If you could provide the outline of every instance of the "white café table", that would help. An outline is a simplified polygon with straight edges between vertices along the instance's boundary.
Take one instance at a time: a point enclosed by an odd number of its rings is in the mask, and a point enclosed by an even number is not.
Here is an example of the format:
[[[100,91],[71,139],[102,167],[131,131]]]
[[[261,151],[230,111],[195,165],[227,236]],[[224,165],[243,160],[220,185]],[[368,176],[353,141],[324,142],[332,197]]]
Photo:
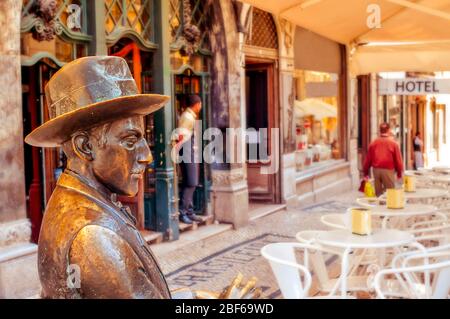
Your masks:
[[[424,179],[425,180],[429,180],[435,182],[446,183],[450,183],[450,174],[441,174],[436,172],[430,171],[425,172],[419,171],[405,171],[405,175],[409,176],[413,176],[420,180]]]
[[[443,197],[448,195],[448,191],[444,189],[432,188],[417,188],[415,192],[404,192],[405,200],[431,200],[436,198]],[[386,200],[386,193],[385,193],[380,196],[380,199]]]
[[[450,166],[436,166],[432,168],[433,173],[434,172],[446,174],[450,174]]]
[[[341,297],[345,299],[347,292],[347,277],[349,260],[349,254],[355,249],[381,249],[397,247],[413,243],[415,239],[413,235],[407,232],[391,229],[382,229],[378,230],[375,230],[372,235],[363,236],[353,234],[348,230],[339,230],[325,231],[318,234],[315,240],[319,243],[328,246],[344,249],[342,260],[340,281],[341,291]]]
[[[431,215],[437,212],[437,207],[433,205],[419,204],[406,204],[404,208],[398,209],[393,209],[389,208],[385,205],[374,205],[370,207],[372,217],[381,217],[382,221],[381,228],[386,230],[387,224],[390,218],[398,218],[404,220],[410,217],[417,217],[427,215]],[[393,228],[399,228],[398,225],[389,225]]]

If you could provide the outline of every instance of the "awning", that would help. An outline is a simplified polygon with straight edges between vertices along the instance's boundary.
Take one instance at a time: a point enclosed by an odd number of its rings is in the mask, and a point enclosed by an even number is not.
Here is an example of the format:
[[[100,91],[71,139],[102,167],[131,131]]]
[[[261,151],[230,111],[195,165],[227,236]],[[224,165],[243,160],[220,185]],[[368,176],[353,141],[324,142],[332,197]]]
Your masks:
[[[308,98],[301,101],[295,100],[294,104],[295,108],[295,117],[301,117],[310,115],[314,116],[316,120],[321,120],[325,118],[337,117],[337,107],[324,102],[318,99]]]
[[[450,70],[450,0],[294,0],[279,0],[275,1],[259,0],[242,0],[242,1],[269,12],[281,18],[286,19],[299,26],[337,42],[348,45],[350,50],[350,60],[352,73],[359,74],[387,71],[419,71],[428,72]],[[367,24],[368,17],[375,17],[379,9],[381,28],[369,28]]]

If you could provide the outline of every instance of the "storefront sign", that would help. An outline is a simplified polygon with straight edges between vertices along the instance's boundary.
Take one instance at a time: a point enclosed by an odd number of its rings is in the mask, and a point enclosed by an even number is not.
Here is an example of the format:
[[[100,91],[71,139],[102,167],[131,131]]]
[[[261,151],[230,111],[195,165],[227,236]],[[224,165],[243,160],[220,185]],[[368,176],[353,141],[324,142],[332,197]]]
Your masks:
[[[407,95],[450,94],[450,79],[440,79],[418,78],[406,78],[402,79],[379,79],[378,84],[378,90],[380,95]]]

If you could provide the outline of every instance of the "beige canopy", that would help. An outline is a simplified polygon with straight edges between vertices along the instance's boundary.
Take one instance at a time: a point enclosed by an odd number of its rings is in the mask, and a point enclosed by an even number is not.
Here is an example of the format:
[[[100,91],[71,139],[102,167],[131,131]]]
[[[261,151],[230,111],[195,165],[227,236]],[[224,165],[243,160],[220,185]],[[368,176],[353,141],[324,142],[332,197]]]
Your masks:
[[[280,18],[286,19],[297,25],[330,39],[343,44],[349,45],[351,69],[354,74],[363,74],[372,72],[391,71],[421,71],[426,72],[450,70],[450,0],[278,0],[274,1],[262,0],[243,0],[241,1],[270,12]],[[369,28],[368,23],[373,27],[377,25],[376,15],[379,11],[381,28]]]
[[[321,120],[325,118],[333,117],[337,117],[337,107],[330,104],[324,102],[319,99],[309,98],[300,101],[296,99],[294,103],[295,109],[295,113],[296,117],[301,117],[309,115],[313,115],[316,120]]]

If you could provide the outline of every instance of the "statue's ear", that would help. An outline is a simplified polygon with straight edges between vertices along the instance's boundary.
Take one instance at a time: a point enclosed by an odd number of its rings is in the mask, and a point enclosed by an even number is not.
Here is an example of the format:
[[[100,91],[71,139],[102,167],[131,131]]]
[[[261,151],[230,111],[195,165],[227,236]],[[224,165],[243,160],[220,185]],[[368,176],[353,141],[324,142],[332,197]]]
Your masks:
[[[94,158],[94,154],[89,134],[86,132],[78,132],[72,136],[72,146],[73,150],[78,157],[84,160],[88,161],[92,161]]]

